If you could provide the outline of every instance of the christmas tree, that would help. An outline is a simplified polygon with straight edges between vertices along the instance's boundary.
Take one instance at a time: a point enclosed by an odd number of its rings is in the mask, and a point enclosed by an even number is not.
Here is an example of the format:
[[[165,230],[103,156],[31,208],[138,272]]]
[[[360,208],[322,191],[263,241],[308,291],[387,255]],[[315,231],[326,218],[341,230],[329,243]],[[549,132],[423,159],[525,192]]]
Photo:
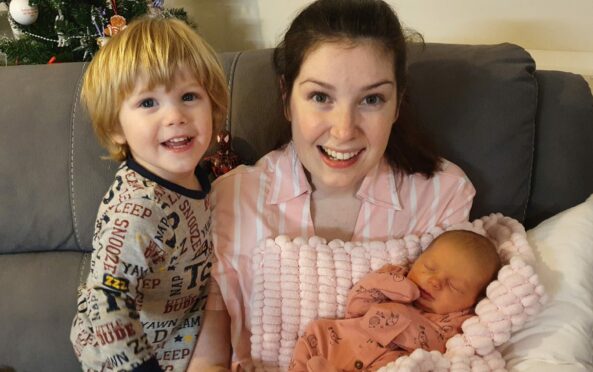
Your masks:
[[[182,9],[164,9],[162,0],[153,1],[141,0],[136,1],[132,0],[11,0],[9,4],[9,18],[16,38],[0,38],[0,50],[7,55],[9,64],[40,64],[60,62],[89,61],[102,44],[108,41],[108,38],[121,30],[134,18],[145,15],[179,18],[187,22],[187,13]]]

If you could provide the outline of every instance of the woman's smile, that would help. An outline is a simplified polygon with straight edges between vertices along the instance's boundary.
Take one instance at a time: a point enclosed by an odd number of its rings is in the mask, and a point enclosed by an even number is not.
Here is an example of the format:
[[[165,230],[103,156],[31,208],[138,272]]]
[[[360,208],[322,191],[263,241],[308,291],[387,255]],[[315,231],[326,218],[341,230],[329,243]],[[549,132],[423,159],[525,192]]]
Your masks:
[[[318,146],[323,162],[328,166],[332,168],[347,168],[351,166],[356,163],[364,151],[364,149],[352,151],[336,151],[323,146]]]

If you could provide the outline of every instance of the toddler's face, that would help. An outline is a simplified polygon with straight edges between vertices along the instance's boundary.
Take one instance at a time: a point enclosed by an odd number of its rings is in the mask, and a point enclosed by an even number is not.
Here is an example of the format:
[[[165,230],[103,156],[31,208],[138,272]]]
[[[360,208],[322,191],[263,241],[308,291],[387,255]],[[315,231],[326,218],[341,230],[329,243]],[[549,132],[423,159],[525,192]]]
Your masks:
[[[480,267],[476,261],[469,256],[462,254],[463,250],[456,249],[453,243],[444,238],[434,242],[432,246],[417,259],[409,272],[408,277],[419,287],[421,294],[414,304],[425,311],[440,314],[445,314],[466,309],[475,305],[480,294],[490,278],[489,272]]]
[[[146,76],[140,76],[132,93],[128,95],[122,103],[119,115],[121,132],[113,136],[115,142],[128,145],[131,153],[136,162],[163,179],[191,189],[199,187],[194,172],[198,163],[208,148],[211,140],[213,126],[211,101],[206,91],[184,67],[175,72],[170,89],[163,85],[157,85],[152,88],[148,88],[148,80]]]

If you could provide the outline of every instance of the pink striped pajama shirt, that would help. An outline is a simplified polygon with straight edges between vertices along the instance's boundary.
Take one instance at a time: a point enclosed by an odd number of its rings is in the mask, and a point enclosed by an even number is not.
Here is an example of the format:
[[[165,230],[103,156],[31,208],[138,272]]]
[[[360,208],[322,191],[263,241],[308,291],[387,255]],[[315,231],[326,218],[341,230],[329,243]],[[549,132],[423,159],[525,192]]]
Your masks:
[[[293,238],[300,236],[306,237],[316,235],[310,212],[310,199],[312,190],[292,143],[283,149],[271,152],[258,161],[255,166],[241,166],[214,181],[212,198],[213,224],[212,228],[215,256],[212,271],[214,279],[206,308],[210,310],[228,310],[231,320],[231,339],[234,352],[234,369],[239,363],[244,367],[250,366],[250,303],[253,275],[252,262],[253,250],[262,239],[271,238],[283,234]],[[475,189],[462,170],[451,162],[443,161],[442,170],[429,179],[420,174],[407,175],[394,171],[384,158],[364,179],[357,193],[362,203],[351,241],[384,240],[403,237],[408,234],[421,234],[436,225],[442,226],[467,220],[475,193]],[[323,237],[329,240],[333,237]]]

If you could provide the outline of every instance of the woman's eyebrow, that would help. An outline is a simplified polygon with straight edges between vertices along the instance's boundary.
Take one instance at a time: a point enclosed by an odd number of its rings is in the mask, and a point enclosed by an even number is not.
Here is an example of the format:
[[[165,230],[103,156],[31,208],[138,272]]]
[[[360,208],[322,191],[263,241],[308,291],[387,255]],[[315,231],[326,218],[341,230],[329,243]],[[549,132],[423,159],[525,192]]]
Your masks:
[[[308,83],[316,84],[329,90],[332,90],[336,88],[332,85],[318,80],[312,79],[306,79],[299,83],[299,85],[302,85]],[[391,80],[382,80],[375,83],[373,83],[363,87],[362,88],[363,91],[371,90],[380,86],[385,85],[395,85],[395,82]]]
[[[391,80],[383,80],[376,83],[371,84],[365,87],[363,87],[363,90],[371,90],[380,86],[385,85],[395,85],[395,83]]]
[[[305,79],[305,80],[299,83],[299,85],[303,85],[307,83],[310,83],[318,85],[325,88],[329,90],[332,90],[336,88],[333,85],[320,81],[313,79]]]

